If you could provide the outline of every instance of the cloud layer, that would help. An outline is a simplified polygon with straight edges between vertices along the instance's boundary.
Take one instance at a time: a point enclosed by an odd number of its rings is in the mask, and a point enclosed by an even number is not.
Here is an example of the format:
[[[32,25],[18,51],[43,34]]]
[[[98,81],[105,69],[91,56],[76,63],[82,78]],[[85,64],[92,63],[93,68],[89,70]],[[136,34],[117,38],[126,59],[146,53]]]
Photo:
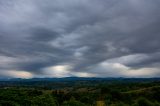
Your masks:
[[[160,77],[160,29],[160,13],[159,15],[160,7],[160,0],[84,0],[26,0],[1,0],[0,3],[0,77],[20,77],[24,78],[39,77],[67,77],[71,76],[86,77]]]

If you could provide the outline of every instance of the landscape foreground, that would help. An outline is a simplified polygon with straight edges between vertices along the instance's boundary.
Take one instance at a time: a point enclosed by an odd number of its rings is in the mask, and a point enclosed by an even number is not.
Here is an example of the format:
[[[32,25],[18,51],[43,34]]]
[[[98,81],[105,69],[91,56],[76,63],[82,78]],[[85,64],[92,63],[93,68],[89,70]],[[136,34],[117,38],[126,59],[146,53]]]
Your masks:
[[[71,77],[67,78],[44,78],[22,79],[0,79],[0,106],[160,106],[160,78],[82,78]]]

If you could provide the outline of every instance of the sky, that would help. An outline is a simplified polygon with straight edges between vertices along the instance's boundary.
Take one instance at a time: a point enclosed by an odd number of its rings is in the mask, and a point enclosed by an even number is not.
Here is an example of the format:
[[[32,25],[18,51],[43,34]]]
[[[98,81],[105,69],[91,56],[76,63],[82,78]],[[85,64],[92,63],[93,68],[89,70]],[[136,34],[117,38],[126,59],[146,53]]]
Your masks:
[[[33,77],[43,78],[47,77],[52,78],[59,77],[57,78],[66,77],[128,77],[141,78],[160,77],[160,4],[160,0],[0,0],[0,78],[35,78]]]

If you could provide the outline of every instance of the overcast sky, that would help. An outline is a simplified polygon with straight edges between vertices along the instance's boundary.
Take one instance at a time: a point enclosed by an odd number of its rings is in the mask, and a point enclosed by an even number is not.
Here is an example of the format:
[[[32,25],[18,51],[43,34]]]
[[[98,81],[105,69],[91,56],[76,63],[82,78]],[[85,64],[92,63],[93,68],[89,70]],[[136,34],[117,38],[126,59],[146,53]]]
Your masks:
[[[13,78],[54,77],[68,77],[72,76],[81,77],[160,77],[160,0],[0,0],[0,78]]]

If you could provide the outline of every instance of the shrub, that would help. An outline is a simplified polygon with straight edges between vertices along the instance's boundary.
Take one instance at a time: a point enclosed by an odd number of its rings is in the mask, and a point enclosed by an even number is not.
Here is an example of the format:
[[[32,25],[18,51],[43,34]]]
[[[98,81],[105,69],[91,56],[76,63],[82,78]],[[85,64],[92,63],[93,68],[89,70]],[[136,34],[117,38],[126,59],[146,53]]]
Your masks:
[[[153,103],[148,100],[149,99],[144,98],[140,97],[142,98],[139,98],[134,106],[154,106]]]

